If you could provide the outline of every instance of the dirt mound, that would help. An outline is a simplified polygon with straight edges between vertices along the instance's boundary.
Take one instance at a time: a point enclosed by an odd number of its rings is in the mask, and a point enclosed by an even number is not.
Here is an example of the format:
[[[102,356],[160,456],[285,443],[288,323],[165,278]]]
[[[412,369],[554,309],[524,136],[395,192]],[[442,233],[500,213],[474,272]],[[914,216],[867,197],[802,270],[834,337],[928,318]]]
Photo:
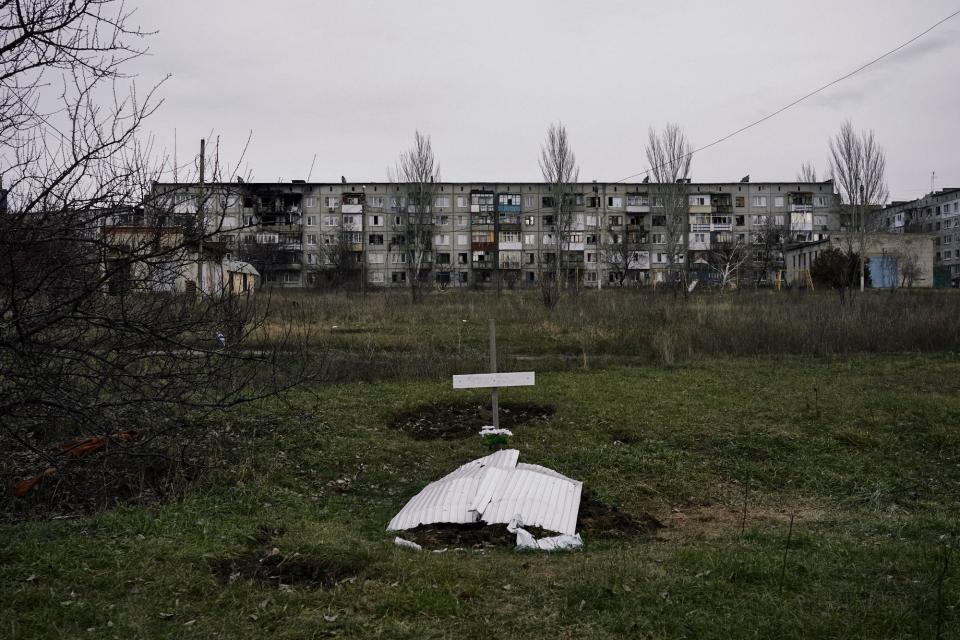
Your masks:
[[[515,547],[517,534],[510,533],[504,524],[487,525],[481,522],[469,524],[456,524],[442,523],[420,526],[414,529],[397,532],[400,537],[415,542],[427,549],[451,549],[458,548],[479,550],[497,547]],[[620,511],[617,507],[604,504],[588,492],[584,492],[581,501],[577,524],[577,532],[591,538],[614,538],[644,536],[654,534],[665,525],[648,513],[643,513],[636,517]],[[537,538],[558,534],[535,527],[523,527]]]
[[[460,402],[424,405],[400,412],[392,419],[391,426],[419,440],[446,439],[459,439],[476,437],[481,427],[492,424],[492,415],[489,406],[477,403]],[[499,406],[499,417],[500,427],[511,429],[539,422],[546,422],[553,414],[555,410],[552,406],[521,403],[506,403]]]
[[[589,492],[583,491],[578,517],[578,531],[588,536],[601,537],[628,537],[654,534],[665,525],[653,516],[645,512],[635,516],[626,513],[613,506],[601,502]]]
[[[271,552],[264,556],[254,553],[247,554],[237,558],[227,558],[211,561],[211,568],[215,575],[225,583],[231,583],[240,579],[248,579],[270,584],[277,587],[283,586],[300,585],[314,588],[331,587],[342,581],[354,578],[361,574],[366,566],[366,560],[359,557],[334,557],[328,558],[298,554],[286,555]]]
[[[331,587],[341,582],[351,580],[365,573],[369,564],[369,558],[357,553],[331,552],[327,555],[281,554],[277,548],[267,549],[271,541],[283,535],[284,529],[260,525],[246,540],[247,551],[237,557],[215,559],[209,562],[211,571],[223,582],[228,584],[243,579],[266,583],[276,587],[298,585],[314,588]]]
[[[397,532],[398,537],[415,542],[428,549],[458,548],[469,549],[484,549],[503,546],[514,547],[516,543],[516,534],[509,532],[504,524],[488,524],[480,522],[469,524],[459,524],[441,523],[429,525],[422,525],[414,529]],[[523,527],[536,537],[557,535],[535,527]]]

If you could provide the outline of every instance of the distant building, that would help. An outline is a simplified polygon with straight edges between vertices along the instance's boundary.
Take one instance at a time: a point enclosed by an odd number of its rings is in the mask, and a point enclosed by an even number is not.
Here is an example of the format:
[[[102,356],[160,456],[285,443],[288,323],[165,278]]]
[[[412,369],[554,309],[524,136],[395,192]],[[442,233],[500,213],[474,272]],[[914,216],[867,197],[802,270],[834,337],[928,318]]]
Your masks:
[[[573,223],[562,239],[556,225],[554,203],[546,184],[533,182],[503,183],[453,183],[436,183],[436,196],[431,210],[432,246],[427,258],[429,283],[449,287],[528,286],[535,284],[542,264],[561,265],[567,278],[586,287],[609,286],[626,270],[625,281],[632,285],[652,284],[667,279],[666,220],[652,183],[579,183],[572,188]],[[401,184],[384,183],[293,183],[156,184],[146,207],[146,219],[200,219],[230,257],[248,262],[261,273],[264,286],[309,287],[331,280],[334,272],[346,271],[357,282],[372,286],[406,286],[405,216],[409,215]],[[686,243],[693,272],[709,263],[713,250],[740,242],[752,248],[752,266],[773,271],[782,268],[782,255],[771,257],[760,236],[771,227],[781,230],[783,241],[816,242],[842,229],[840,206],[831,181],[807,183],[787,182],[688,183],[689,236]],[[624,264],[611,261],[609,247],[625,240],[636,247]],[[760,273],[757,279],[769,279],[773,274]]]
[[[882,230],[893,233],[917,233],[932,234],[934,238],[934,265],[955,280],[960,279],[960,188],[945,188],[914,200],[894,202],[877,212],[877,226]]]
[[[926,233],[904,234],[880,232],[867,234],[866,239],[866,256],[870,271],[873,288],[934,287],[935,235]],[[791,245],[785,250],[786,282],[794,286],[806,286],[808,282],[807,275],[812,264],[823,251],[829,248],[835,248],[843,251],[858,250],[858,239],[852,234],[843,232],[834,234],[829,238],[814,242]]]

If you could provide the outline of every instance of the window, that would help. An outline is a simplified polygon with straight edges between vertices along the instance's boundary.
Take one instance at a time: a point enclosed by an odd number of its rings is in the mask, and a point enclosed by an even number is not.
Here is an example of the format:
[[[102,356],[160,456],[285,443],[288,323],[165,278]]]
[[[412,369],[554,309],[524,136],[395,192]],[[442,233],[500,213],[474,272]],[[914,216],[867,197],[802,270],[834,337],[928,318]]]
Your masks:
[[[549,196],[545,196],[541,198],[541,206],[545,208],[552,208],[554,205],[554,198]]]
[[[589,215],[587,216],[586,217],[586,226],[591,227],[596,227],[597,225],[597,221],[598,217],[595,215]]]
[[[306,216],[306,226],[316,226],[316,216]]]
[[[694,242],[697,243],[702,244],[706,242],[706,234],[704,233],[695,233],[694,236]]]
[[[368,205],[375,207],[382,208],[384,204],[384,196],[370,196],[368,199]]]
[[[274,244],[278,243],[278,234],[257,234],[256,238],[257,244]]]
[[[784,216],[782,215],[778,215],[774,216],[774,224],[777,226],[783,226],[784,224]]]
[[[707,206],[708,202],[706,196],[689,196],[689,204],[692,206]]]
[[[368,238],[370,245],[384,245],[384,238],[383,234],[370,234]]]
[[[434,244],[440,246],[446,246],[450,244],[450,236],[447,234],[438,234],[434,236]]]
[[[633,195],[635,196],[627,196],[627,206],[649,206],[649,201],[647,196]]]
[[[523,238],[524,244],[531,245],[536,244],[536,234],[524,234]]]
[[[767,207],[767,200],[766,196],[753,196],[752,201],[752,206],[757,207]]]
[[[317,263],[317,257],[316,255],[312,253],[308,253],[307,256],[307,262],[309,265],[313,265]]]
[[[368,264],[384,264],[385,260],[386,254],[377,252],[372,252],[368,254]]]
[[[532,215],[528,215],[524,217],[524,224],[530,226],[536,225],[535,224],[535,217]]]
[[[534,264],[535,262],[535,258],[536,254],[528,252],[527,254],[526,252],[526,263],[529,264]]]
[[[828,207],[828,196],[822,195],[814,196],[814,205],[817,207]]]
[[[785,201],[784,197],[780,196],[776,196],[775,199],[774,206],[778,208],[781,208],[785,206]]]
[[[594,252],[587,252],[586,255],[586,262],[588,263],[592,263],[596,262],[596,253]]]
[[[520,194],[500,194],[498,197],[498,204],[506,206],[520,206]]]
[[[464,265],[468,263],[468,253],[458,253],[457,256],[457,260],[458,264]]]
[[[406,272],[391,272],[391,279],[393,283],[402,283],[406,282]]]
[[[380,284],[384,283],[384,274],[379,271],[375,271],[370,273],[369,281],[373,284]]]
[[[328,196],[324,198],[325,206],[329,208],[333,208],[337,207],[339,203],[337,198],[333,196]]]
[[[623,202],[622,197],[618,196],[609,196],[608,199],[608,206],[618,208],[623,206]]]
[[[440,208],[449,207],[450,205],[450,197],[446,195],[440,195],[435,198],[435,206]]]
[[[666,226],[666,215],[654,215],[651,222],[652,226]]]
[[[295,283],[299,282],[299,273],[293,272],[285,272],[283,279],[285,283]]]
[[[657,244],[664,244],[664,233],[652,233],[651,235],[652,243]]]
[[[436,224],[443,226],[449,225],[450,220],[450,216],[446,215],[439,215],[441,216],[436,216],[435,223]]]
[[[745,223],[745,216],[741,215],[735,217],[735,224],[739,226],[743,226]]]
[[[305,207],[308,208],[314,208],[316,205],[316,199],[313,197],[309,197],[305,198]]]
[[[466,206],[466,197],[464,196],[457,196],[456,201],[456,207],[459,208],[465,208]]]
[[[555,224],[554,217],[555,216],[549,215],[545,215],[547,216],[543,216],[542,220],[543,224],[548,226],[553,225]]]
[[[523,207],[531,209],[535,207],[535,197],[532,195],[525,195],[523,199]]]
[[[401,252],[397,253],[391,253],[391,264],[402,264],[406,263],[406,259],[407,257],[406,252]]]
[[[735,206],[740,208],[745,207],[745,197],[741,196],[737,196],[735,199]]]
[[[324,219],[324,226],[335,226],[339,225],[339,218],[336,216],[326,216]]]
[[[469,246],[469,238],[468,234],[464,233],[457,233],[456,236],[456,246]]]
[[[311,245],[316,245],[317,243],[317,238],[316,234],[307,234],[306,237],[306,244]]]
[[[368,220],[370,226],[377,227],[383,226],[384,218],[380,215],[369,215]]]
[[[500,232],[500,242],[511,243],[516,243],[520,242],[520,236],[519,232]]]
[[[466,224],[466,216],[462,215],[458,215],[457,217],[456,215],[456,224],[459,226],[465,226]]]
[[[450,254],[445,252],[437,253],[437,264],[441,264],[448,265],[451,263]]]
[[[600,198],[597,196],[591,196],[587,198],[587,206],[590,208],[598,208],[600,205]]]
[[[345,226],[353,226],[356,224],[356,220],[355,216],[351,215],[343,215],[343,222]]]

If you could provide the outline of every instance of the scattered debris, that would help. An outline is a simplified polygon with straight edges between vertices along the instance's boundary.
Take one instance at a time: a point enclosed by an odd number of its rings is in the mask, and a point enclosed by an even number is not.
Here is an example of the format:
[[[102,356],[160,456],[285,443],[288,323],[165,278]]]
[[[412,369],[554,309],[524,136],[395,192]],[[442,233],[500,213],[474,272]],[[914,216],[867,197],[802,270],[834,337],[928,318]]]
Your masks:
[[[508,429],[495,427],[492,425],[484,425],[479,432],[480,437],[495,436],[513,436],[513,432]]]
[[[555,536],[536,538],[526,530],[515,523],[512,523],[507,526],[508,531],[516,534],[516,547],[520,550],[534,550],[551,551],[573,549],[583,547],[583,542],[579,534],[572,535],[564,534]]]
[[[419,440],[444,439],[462,439],[475,437],[480,429],[492,422],[492,413],[489,407],[475,402],[451,402],[447,403],[425,405],[404,411],[396,415],[391,423],[392,427]],[[555,413],[552,406],[523,403],[506,403],[499,406],[499,419],[500,427],[512,430],[522,426],[546,422]]]
[[[516,534],[518,544],[521,536],[517,528],[529,525],[571,536],[575,534],[582,484],[545,467],[518,462],[519,450],[507,449],[465,464],[443,478],[428,485],[408,502],[387,526],[389,531],[413,529],[419,526],[437,523],[467,524],[481,522],[488,524],[506,524],[508,532]],[[534,538],[529,532],[523,531],[526,543]]]
[[[417,551],[422,551],[423,547],[417,543],[406,540],[398,536],[394,540],[395,545]]]

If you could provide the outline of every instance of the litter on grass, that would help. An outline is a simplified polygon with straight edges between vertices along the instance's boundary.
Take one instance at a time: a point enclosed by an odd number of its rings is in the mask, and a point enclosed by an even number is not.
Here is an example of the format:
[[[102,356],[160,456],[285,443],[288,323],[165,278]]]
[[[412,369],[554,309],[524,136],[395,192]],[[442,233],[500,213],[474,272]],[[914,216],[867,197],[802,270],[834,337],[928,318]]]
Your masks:
[[[487,524],[506,524],[511,533],[516,533],[518,548],[543,549],[575,548],[583,544],[575,533],[583,482],[573,480],[542,466],[518,462],[519,451],[510,449],[500,451],[465,464],[446,476],[429,484],[408,502],[388,524],[387,531],[400,531],[437,523],[470,524],[481,522]],[[537,527],[564,535],[537,540],[522,527]]]
[[[494,426],[490,425],[486,425],[481,428],[479,435],[482,437],[497,435],[508,436],[513,436],[513,432],[511,430],[504,428],[498,428]]]

